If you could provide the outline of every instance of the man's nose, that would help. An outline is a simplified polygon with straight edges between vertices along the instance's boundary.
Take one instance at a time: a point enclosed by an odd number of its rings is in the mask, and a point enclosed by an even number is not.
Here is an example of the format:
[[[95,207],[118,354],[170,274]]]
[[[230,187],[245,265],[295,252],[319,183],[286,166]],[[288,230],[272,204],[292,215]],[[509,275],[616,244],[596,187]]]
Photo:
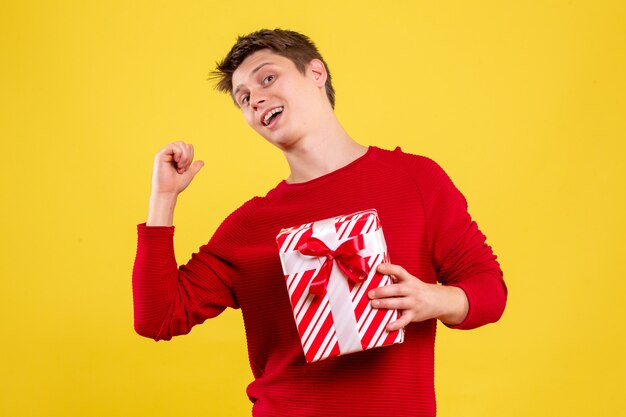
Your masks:
[[[259,105],[261,105],[266,100],[262,99],[258,99],[260,100],[255,100],[253,103],[253,107],[256,111],[258,109]]]
[[[266,99],[265,95],[261,92],[251,92],[251,101],[252,105],[255,110],[266,101]]]

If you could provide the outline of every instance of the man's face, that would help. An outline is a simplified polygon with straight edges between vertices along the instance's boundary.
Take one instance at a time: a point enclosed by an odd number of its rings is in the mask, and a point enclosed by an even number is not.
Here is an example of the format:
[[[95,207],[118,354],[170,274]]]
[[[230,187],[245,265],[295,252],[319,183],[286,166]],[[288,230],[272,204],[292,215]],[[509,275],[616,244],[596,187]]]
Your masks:
[[[291,60],[267,50],[261,50],[249,55],[234,72],[232,78],[234,99],[241,109],[248,124],[265,139],[282,149],[286,149],[307,134],[313,128],[316,106],[320,105],[320,97],[319,78],[308,66],[305,75],[299,71]]]

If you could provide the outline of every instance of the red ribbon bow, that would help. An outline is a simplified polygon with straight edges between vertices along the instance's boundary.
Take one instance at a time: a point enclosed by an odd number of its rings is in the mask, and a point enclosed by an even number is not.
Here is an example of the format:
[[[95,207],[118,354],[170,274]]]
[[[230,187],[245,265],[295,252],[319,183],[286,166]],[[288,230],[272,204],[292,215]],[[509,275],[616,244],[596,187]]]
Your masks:
[[[326,257],[326,260],[312,281],[309,288],[310,293],[321,296],[325,294],[332,270],[334,261],[343,273],[351,280],[356,283],[365,280],[370,269],[366,260],[356,253],[365,247],[364,242],[363,235],[359,235],[344,242],[334,251],[329,249],[324,242],[317,238],[311,237],[304,243],[299,246],[297,250],[304,255],[320,257]]]

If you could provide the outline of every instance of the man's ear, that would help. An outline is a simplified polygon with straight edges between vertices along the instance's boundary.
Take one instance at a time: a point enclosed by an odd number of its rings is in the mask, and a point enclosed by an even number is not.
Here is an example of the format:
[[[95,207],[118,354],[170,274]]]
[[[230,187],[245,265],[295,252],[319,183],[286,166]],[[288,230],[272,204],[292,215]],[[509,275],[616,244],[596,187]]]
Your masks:
[[[324,64],[321,60],[317,59],[312,59],[309,64],[309,69],[318,87],[324,87],[328,76],[326,68]]]

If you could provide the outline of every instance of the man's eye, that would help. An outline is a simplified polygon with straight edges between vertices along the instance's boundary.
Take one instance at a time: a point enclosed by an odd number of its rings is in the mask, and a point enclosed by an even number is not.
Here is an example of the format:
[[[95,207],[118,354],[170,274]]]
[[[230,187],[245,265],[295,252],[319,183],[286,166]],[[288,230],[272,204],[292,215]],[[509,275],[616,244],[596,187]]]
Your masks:
[[[267,85],[275,79],[275,76],[273,75],[268,75],[268,76],[264,78],[263,83]]]
[[[246,95],[242,97],[241,101],[241,105],[243,106],[248,104],[249,103],[249,99],[250,99],[249,95]]]

